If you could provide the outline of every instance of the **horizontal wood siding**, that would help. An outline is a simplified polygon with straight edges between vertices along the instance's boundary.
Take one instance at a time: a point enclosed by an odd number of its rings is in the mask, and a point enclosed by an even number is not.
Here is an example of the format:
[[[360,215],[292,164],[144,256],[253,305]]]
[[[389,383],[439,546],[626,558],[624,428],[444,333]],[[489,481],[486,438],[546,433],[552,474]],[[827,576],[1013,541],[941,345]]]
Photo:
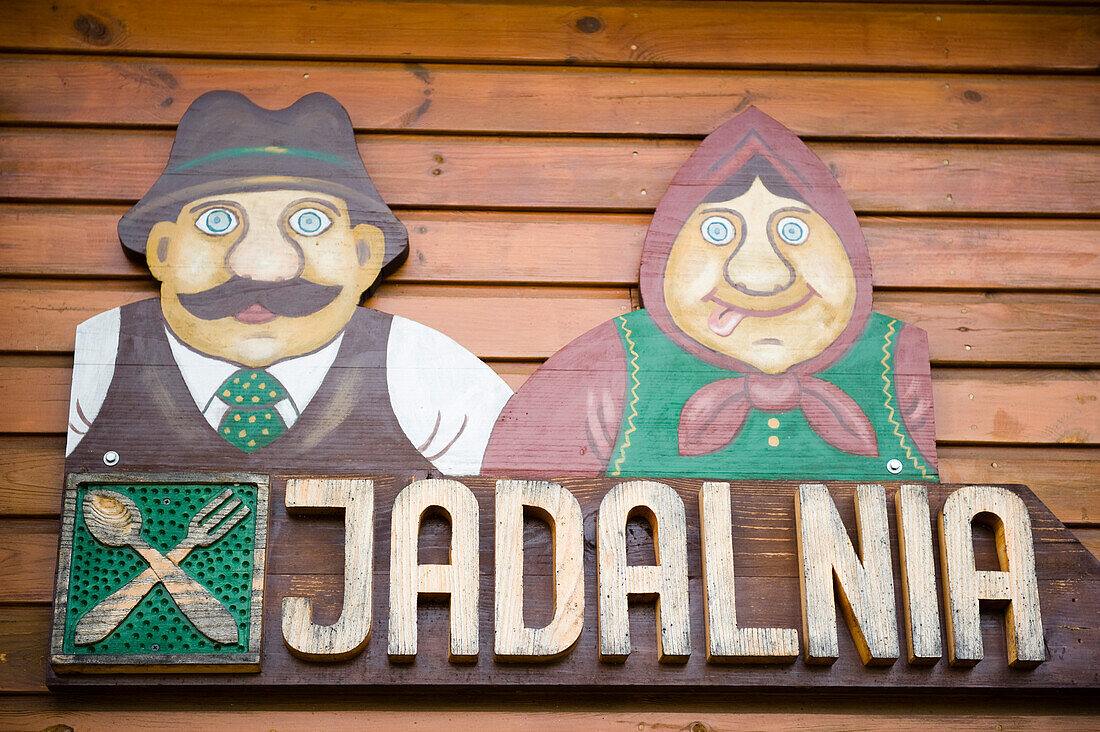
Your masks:
[[[508,698],[294,696],[161,692],[142,698],[72,699],[45,691],[44,659],[57,533],[65,425],[75,324],[99,311],[156,294],[146,269],[125,256],[114,232],[119,217],[153,182],[166,161],[178,118],[195,97],[214,88],[238,89],[268,107],[281,107],[314,90],[332,93],[349,109],[362,154],[382,195],[409,228],[412,255],[367,304],[435,326],[473,350],[517,388],[545,357],[596,324],[638,306],[638,262],[649,216],[674,173],[708,131],[753,104],[801,135],[834,172],[860,217],[873,259],[876,309],[929,331],[942,476],[950,482],[1025,482],[1094,553],[1100,550],[1100,15],[1090,3],[652,2],[576,6],[543,2],[448,3],[303,0],[132,2],[125,0],[12,0],[0,11],[0,695],[0,728],[41,729],[61,724],[80,729],[346,728],[571,729],[905,728],[921,721],[948,727],[1089,728],[1097,724],[1087,700],[978,696],[956,699],[763,698],[601,697],[527,692]]]

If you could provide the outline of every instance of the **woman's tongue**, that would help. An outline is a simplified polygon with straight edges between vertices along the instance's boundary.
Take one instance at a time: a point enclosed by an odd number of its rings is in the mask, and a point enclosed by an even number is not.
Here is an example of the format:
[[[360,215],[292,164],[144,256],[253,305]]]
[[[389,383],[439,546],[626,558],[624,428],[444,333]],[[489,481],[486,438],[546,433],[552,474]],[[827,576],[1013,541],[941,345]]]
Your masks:
[[[725,309],[720,307],[713,310],[708,319],[708,326],[710,330],[721,337],[725,337],[730,335],[744,318],[745,314],[736,310],[730,309]]]

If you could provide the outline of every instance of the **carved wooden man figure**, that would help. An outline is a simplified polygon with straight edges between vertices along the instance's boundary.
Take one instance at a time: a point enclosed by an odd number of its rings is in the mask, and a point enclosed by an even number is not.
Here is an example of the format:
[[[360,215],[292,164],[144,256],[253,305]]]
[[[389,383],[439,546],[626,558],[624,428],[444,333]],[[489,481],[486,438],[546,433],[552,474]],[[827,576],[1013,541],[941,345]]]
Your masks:
[[[658,206],[643,249],[639,286],[646,308],[609,321],[576,339],[544,364],[510,401],[494,430],[485,461],[485,472],[524,474],[883,480],[898,479],[937,480],[928,344],[923,331],[873,311],[870,258],[855,215],[830,171],[794,134],[754,107],[711,133],[678,173]]]
[[[477,474],[493,422],[511,392],[503,381],[476,357],[442,334],[406,319],[359,307],[359,298],[407,255],[407,232],[379,196],[361,161],[347,112],[327,94],[310,94],[285,110],[263,110],[238,93],[205,93],[183,115],[167,168],[149,191],[121,220],[118,233],[128,251],[142,257],[161,284],[161,296],[98,315],[78,327],[70,415],[67,469],[177,469],[193,465],[208,469],[328,474],[435,468],[455,475]]]

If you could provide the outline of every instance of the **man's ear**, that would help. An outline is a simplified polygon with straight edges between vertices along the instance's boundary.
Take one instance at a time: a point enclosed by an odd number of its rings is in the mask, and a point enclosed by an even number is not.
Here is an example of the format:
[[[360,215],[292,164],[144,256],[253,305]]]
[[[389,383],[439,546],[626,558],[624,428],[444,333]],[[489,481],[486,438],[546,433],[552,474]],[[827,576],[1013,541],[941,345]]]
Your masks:
[[[167,267],[168,249],[175,231],[175,222],[162,221],[155,224],[150,231],[146,244],[145,252],[147,265],[154,278],[160,281],[164,281]]]
[[[385,256],[385,236],[382,230],[375,226],[363,223],[357,225],[352,229],[360,271],[359,282],[361,291],[368,289],[375,281],[380,273]]]

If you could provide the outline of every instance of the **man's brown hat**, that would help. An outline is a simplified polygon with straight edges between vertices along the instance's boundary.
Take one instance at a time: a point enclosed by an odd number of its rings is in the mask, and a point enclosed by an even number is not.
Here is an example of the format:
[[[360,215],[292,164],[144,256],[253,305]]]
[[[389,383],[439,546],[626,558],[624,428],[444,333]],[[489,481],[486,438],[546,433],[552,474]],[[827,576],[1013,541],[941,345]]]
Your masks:
[[[197,98],[182,117],[166,168],[143,198],[121,218],[118,227],[119,238],[128,251],[143,258],[149,233],[157,221],[175,221],[182,206],[195,199],[222,193],[282,189],[293,187],[328,193],[346,201],[352,225],[368,222],[384,231],[386,253],[384,265],[387,269],[400,263],[408,253],[407,232],[379,196],[358,153],[350,118],[341,104],[327,94],[313,92],[283,110],[263,109],[238,92],[212,91]]]

